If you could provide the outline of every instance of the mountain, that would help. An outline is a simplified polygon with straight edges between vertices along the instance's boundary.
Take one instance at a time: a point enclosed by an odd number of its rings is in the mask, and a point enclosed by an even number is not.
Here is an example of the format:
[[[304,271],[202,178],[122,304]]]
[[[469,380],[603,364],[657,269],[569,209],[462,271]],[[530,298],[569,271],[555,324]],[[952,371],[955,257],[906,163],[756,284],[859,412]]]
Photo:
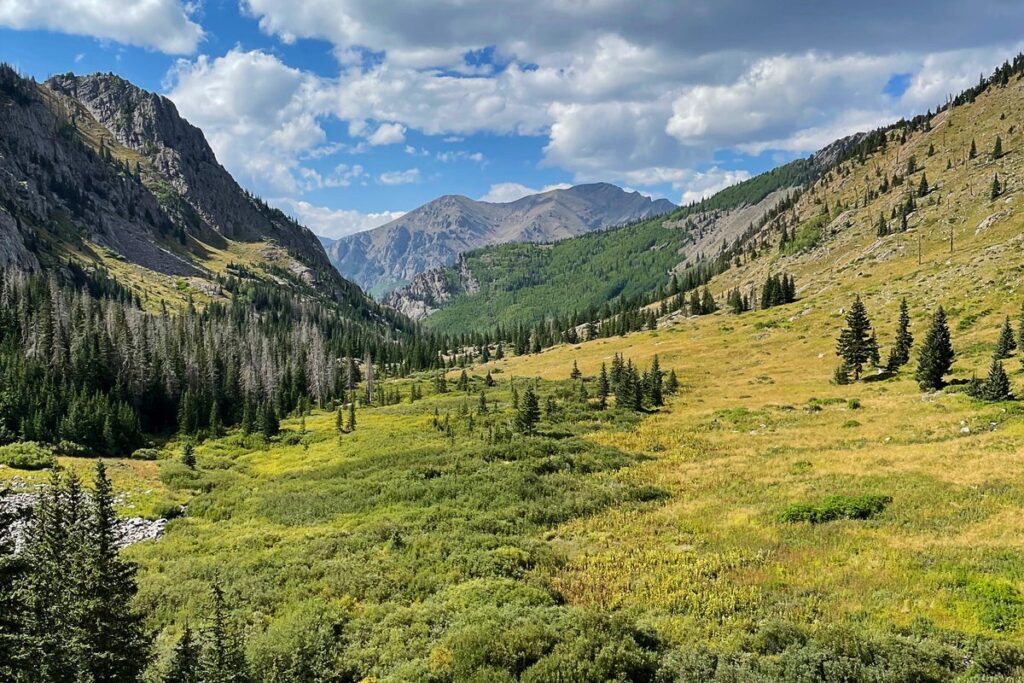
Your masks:
[[[189,297],[199,302],[228,299],[219,279],[232,275],[283,285],[340,302],[368,318],[381,315],[374,303],[333,269],[319,240],[307,229],[242,189],[218,162],[202,132],[182,118],[170,100],[144,90],[113,74],[55,76],[42,85],[22,77],[5,65],[0,68],[0,226],[0,264],[30,270],[49,269],[70,262],[109,272],[124,284],[152,296],[153,300]]]
[[[442,332],[461,333],[480,329],[481,319],[489,324],[534,323],[547,317],[600,308],[607,304],[648,293],[666,282],[671,271],[682,271],[721,249],[723,241],[732,242],[781,200],[827,166],[825,156],[793,162],[729,188],[701,202],[644,221],[546,244],[508,243],[466,252],[455,265],[429,270],[381,299],[385,304]],[[852,145],[852,138],[836,145]]]
[[[328,249],[331,261],[342,274],[376,295],[383,294],[411,280],[417,275],[430,269],[452,264],[460,253],[483,246],[511,242],[550,242],[670,212],[676,207],[665,199],[656,200],[603,182],[549,191],[506,203],[489,203],[455,195],[440,197],[379,228],[341,238]]]

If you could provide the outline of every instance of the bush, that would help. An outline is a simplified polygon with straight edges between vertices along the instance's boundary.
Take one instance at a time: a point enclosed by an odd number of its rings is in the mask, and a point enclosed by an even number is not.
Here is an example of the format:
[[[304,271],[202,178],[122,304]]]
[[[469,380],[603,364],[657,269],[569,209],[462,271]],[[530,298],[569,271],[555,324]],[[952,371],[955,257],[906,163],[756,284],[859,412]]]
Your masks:
[[[153,512],[154,516],[159,519],[174,519],[184,515],[184,510],[181,504],[170,501],[164,501],[154,505]]]
[[[60,440],[56,446],[56,453],[63,456],[70,457],[90,457],[94,455],[87,447],[75,442],[67,440]]]
[[[156,460],[158,456],[158,450],[153,448],[141,448],[134,451],[131,456],[132,459],[143,460]]]
[[[859,496],[830,496],[816,503],[799,503],[788,506],[780,515],[781,520],[785,522],[808,522],[816,524],[842,519],[861,520],[867,519],[881,513],[892,500],[890,496],[869,495]]]
[[[41,445],[36,442],[21,442],[0,447],[0,463],[16,469],[35,470],[53,467],[57,462],[52,448]]]

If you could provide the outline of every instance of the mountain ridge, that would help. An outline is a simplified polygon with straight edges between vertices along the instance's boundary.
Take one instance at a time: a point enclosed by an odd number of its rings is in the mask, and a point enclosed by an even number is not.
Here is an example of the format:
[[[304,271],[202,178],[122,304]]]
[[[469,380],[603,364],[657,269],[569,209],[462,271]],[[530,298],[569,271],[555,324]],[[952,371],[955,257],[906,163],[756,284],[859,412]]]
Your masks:
[[[463,252],[492,244],[512,242],[546,242],[570,237],[672,211],[676,206],[665,199],[654,200],[637,192],[628,192],[608,183],[592,183],[530,195],[510,202],[498,203],[480,201],[461,195],[444,195],[387,224],[371,230],[340,238],[328,248],[331,261],[343,275],[375,294],[384,294],[432,268],[449,265]]]

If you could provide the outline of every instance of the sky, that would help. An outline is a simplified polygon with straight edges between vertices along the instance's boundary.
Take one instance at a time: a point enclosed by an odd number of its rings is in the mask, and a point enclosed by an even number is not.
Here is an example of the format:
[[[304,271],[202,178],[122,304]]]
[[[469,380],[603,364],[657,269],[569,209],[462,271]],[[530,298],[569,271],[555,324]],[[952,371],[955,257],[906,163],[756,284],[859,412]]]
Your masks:
[[[1024,3],[1017,0],[934,0],[930,2],[761,0],[220,0],[0,0],[0,59],[41,80],[55,73],[113,72],[171,99],[188,120],[203,129],[221,163],[245,186],[324,236],[336,237],[380,225],[444,193],[508,202],[535,191],[600,180],[680,203],[688,202],[819,148],[837,138],[933,108],[1021,50]]]

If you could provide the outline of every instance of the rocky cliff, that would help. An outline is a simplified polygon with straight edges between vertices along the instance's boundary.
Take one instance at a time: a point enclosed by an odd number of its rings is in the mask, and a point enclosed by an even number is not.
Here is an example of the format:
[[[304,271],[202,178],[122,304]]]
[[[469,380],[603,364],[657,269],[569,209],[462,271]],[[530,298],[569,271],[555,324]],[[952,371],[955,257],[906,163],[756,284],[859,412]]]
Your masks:
[[[387,293],[382,300],[385,305],[416,321],[421,320],[439,309],[454,298],[464,294],[473,294],[479,291],[479,283],[468,267],[464,259],[460,256],[454,265],[448,268],[435,268],[418,275],[407,285]]]
[[[440,197],[385,225],[370,231],[341,238],[328,249],[331,260],[341,273],[375,294],[382,294],[413,280],[420,273],[454,263],[460,253],[483,246],[511,242],[547,242],[571,237],[672,211],[676,207],[665,199],[657,200],[603,182],[531,195],[509,203],[489,203],[452,195]]]

